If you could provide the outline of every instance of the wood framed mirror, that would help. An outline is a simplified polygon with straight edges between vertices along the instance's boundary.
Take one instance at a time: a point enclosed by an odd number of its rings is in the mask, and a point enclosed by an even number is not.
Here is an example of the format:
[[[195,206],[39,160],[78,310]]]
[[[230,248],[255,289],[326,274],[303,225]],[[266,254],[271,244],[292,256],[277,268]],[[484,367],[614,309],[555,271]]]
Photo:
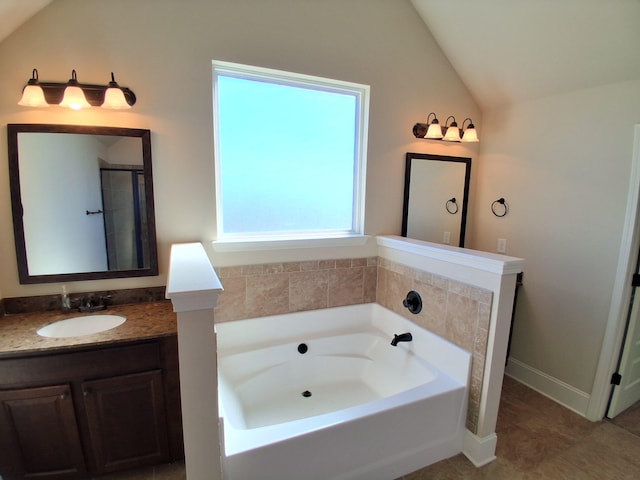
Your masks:
[[[402,236],[437,243],[441,243],[464,247],[471,171],[471,158],[417,153],[406,153],[402,232]]]
[[[14,234],[20,284],[30,284],[158,275],[158,269],[153,189],[150,130],[129,128],[38,124],[8,124],[7,128],[9,169]]]

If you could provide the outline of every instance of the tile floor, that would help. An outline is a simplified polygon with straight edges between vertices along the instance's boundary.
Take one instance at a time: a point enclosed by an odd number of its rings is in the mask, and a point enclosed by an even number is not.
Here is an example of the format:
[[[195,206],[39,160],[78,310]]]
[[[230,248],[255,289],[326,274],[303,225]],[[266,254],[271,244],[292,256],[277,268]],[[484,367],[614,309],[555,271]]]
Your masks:
[[[512,379],[505,377],[497,428],[498,438],[497,459],[484,467],[475,468],[462,454],[435,464],[403,477],[397,480],[464,480],[470,479],[513,480],[547,479],[552,480],[623,480],[640,478],[640,402],[615,419],[593,423],[570,411]],[[102,477],[101,480],[186,480],[183,462]],[[295,479],[264,479],[269,480],[299,480]]]

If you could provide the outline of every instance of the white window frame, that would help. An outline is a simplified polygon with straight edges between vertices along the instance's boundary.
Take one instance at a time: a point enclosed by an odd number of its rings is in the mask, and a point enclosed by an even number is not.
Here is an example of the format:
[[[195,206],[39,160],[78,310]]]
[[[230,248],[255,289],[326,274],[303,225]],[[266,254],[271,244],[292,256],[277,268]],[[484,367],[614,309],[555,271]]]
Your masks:
[[[364,233],[366,166],[370,87],[366,85],[289,72],[228,62],[213,60],[213,118],[214,138],[217,240],[213,242],[216,250],[229,251],[251,249],[265,249],[320,246],[336,246],[364,244],[367,238]],[[224,232],[223,225],[221,159],[219,147],[218,88],[218,75],[259,81],[287,86],[300,87],[321,91],[351,95],[356,98],[356,112],[354,164],[354,185],[352,229],[348,231],[273,234],[265,235],[230,234]]]

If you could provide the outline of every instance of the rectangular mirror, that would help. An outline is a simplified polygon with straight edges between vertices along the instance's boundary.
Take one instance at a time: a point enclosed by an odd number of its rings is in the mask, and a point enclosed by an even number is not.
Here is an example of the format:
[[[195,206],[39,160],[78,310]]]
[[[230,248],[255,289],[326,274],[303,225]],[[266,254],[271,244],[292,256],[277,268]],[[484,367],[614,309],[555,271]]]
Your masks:
[[[150,131],[145,129],[37,124],[9,124],[7,128],[11,198],[18,270],[20,283],[27,284],[158,275],[158,269],[153,194]]]
[[[402,233],[405,237],[437,243],[443,243],[464,247],[471,167],[471,158],[414,153],[406,153],[406,159]]]

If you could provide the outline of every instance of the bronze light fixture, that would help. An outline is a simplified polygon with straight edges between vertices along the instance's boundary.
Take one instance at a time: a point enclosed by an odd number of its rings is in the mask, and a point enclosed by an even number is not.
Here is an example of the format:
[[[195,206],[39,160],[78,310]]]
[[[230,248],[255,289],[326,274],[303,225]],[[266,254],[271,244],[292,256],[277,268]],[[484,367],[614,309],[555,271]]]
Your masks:
[[[82,84],[78,82],[76,70],[72,70],[71,77],[67,83],[39,82],[38,70],[34,68],[31,77],[23,90],[19,105],[33,107],[47,107],[51,105],[57,105],[77,110],[85,108],[96,107],[118,110],[131,108],[136,102],[136,96],[129,88],[119,86],[115,80],[113,72],[111,72],[111,81],[106,85]]]
[[[466,118],[462,124],[462,128],[459,128],[454,116],[448,116],[443,127],[441,125],[435,113],[431,111],[427,118],[427,123],[416,123],[413,128],[413,133],[416,138],[423,138],[433,140],[440,140],[452,142],[479,142],[479,140],[475,126],[470,118]],[[452,120],[450,124],[448,120]],[[465,128],[467,121],[469,122]]]

